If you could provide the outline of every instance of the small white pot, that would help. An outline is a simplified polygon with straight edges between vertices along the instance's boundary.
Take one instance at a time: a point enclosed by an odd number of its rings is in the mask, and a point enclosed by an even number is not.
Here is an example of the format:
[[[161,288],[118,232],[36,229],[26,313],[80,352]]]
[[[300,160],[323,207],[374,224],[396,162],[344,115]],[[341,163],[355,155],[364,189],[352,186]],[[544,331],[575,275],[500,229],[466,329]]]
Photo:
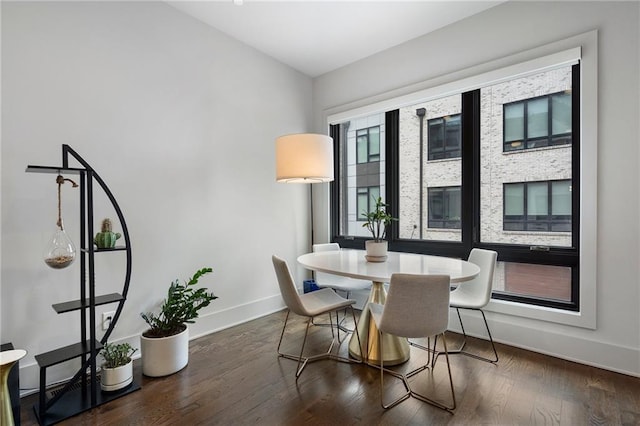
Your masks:
[[[132,383],[133,377],[132,361],[131,361],[125,365],[114,368],[106,368],[103,363],[101,370],[101,389],[104,391],[115,391],[123,388]]]
[[[365,243],[366,252],[366,256],[367,261],[372,262],[382,262],[386,261],[387,257],[388,247],[388,241],[384,240],[385,241],[378,242],[371,240],[367,240]]]
[[[160,377],[172,374],[184,368],[188,364],[189,348],[189,342],[188,327],[182,332],[173,336],[158,338],[150,338],[140,335],[140,341],[142,365],[142,370],[144,375],[152,377]]]

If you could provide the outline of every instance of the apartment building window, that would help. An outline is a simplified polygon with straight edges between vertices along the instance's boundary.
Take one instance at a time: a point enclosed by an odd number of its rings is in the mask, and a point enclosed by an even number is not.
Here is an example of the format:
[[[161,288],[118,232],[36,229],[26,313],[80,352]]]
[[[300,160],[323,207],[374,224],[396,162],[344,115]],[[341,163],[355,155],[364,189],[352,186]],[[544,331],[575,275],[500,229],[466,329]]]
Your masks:
[[[490,73],[440,88],[428,88],[416,95],[412,104],[406,97],[399,98],[396,110],[389,100],[370,107],[384,106],[376,115],[384,118],[380,124],[385,132],[379,139],[384,165],[379,169],[380,194],[396,218],[388,235],[390,250],[466,258],[473,247],[498,251],[498,257],[492,298],[517,303],[494,306],[512,312],[540,312],[536,307],[542,306],[561,311],[581,311],[583,301],[580,284],[583,277],[581,207],[582,164],[581,99],[581,69],[579,48],[543,58],[542,63],[516,64],[501,75]],[[331,239],[345,247],[362,248],[368,236],[345,231],[344,221],[352,213],[344,207],[357,198],[360,212],[371,196],[366,189],[376,184],[357,184],[357,196],[348,194],[349,181],[339,175],[331,188]],[[348,147],[346,124],[350,112],[341,112],[330,118],[332,136],[336,142],[336,154],[341,155]],[[564,315],[547,315],[580,325],[581,320],[568,313]],[[363,166],[356,164],[339,170],[348,174]],[[589,81],[593,82],[594,59],[590,59]],[[593,296],[593,283],[588,280],[587,292]],[[558,63],[551,62],[564,55],[570,57]],[[517,155],[505,155],[505,151],[523,151]],[[505,143],[522,141],[521,147]],[[595,93],[591,84],[587,97]],[[589,196],[589,210],[595,206]],[[555,149],[529,149],[551,146]],[[462,89],[458,92],[451,88],[456,85]],[[588,182],[594,181],[587,170]],[[370,124],[356,129],[370,129]],[[363,114],[364,107],[354,113]]]
[[[428,212],[428,228],[437,228],[460,229],[461,225],[460,214],[461,216],[461,198],[460,187],[446,187],[442,188],[428,188],[428,195],[429,204]]]
[[[570,144],[572,135],[571,128],[571,91],[567,90],[562,92],[550,94],[504,104],[503,120],[504,152],[519,150],[551,146]]]
[[[357,203],[358,221],[366,221],[366,213],[372,211],[375,207],[376,201],[380,196],[380,186],[374,187],[365,187],[357,188]]]
[[[357,163],[360,164],[380,161],[380,126],[371,127],[357,130],[356,132],[357,144]]]
[[[461,139],[460,114],[457,114],[448,116],[436,118],[428,120],[428,160],[434,160],[453,158],[459,158],[461,154]]]
[[[504,184],[503,198],[504,211],[503,230],[508,231],[530,231],[571,232],[571,180],[561,180],[559,181],[508,183]]]

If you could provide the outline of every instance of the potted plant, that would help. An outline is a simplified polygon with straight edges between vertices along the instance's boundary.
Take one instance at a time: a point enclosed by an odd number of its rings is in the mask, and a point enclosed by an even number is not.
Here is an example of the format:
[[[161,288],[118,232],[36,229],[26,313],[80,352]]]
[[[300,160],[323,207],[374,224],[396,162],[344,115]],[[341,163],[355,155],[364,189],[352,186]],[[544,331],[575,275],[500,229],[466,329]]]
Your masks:
[[[188,345],[189,341],[187,323],[194,323],[198,315],[198,311],[209,305],[211,301],[217,298],[213,293],[209,293],[206,288],[194,288],[200,277],[213,271],[211,268],[201,268],[188,281],[182,284],[176,279],[169,287],[167,297],[161,305],[159,314],[151,313],[141,313],[141,317],[146,321],[150,328],[141,334],[141,350],[143,374],[152,377],[160,377],[175,373],[185,367],[188,362]]]
[[[372,262],[384,262],[387,257],[388,243],[385,238],[388,225],[393,221],[398,219],[392,217],[387,211],[388,205],[382,202],[382,197],[377,197],[374,210],[369,212],[363,212],[367,222],[363,224],[371,233],[374,239],[365,241],[365,247],[367,252],[366,259]]]
[[[115,391],[126,387],[132,383],[133,377],[132,361],[131,356],[138,350],[127,343],[115,344],[106,343],[100,353],[101,357],[105,360],[101,367],[101,389],[104,391]]]

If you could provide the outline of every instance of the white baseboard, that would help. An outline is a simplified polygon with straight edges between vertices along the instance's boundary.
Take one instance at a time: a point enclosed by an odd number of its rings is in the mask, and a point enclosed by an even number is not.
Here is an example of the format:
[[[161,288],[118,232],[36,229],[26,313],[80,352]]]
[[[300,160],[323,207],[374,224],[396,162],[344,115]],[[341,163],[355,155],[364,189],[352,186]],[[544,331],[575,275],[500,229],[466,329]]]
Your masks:
[[[488,313],[489,325],[495,341],[501,343],[579,363],[596,367],[640,378],[640,350],[634,348],[567,335],[515,324],[494,317]],[[199,317],[196,323],[190,325],[190,340],[226,329],[281,310],[285,308],[280,294]],[[38,392],[39,370],[36,362],[28,365],[20,365],[21,396]],[[486,339],[486,332],[479,313],[472,312],[463,312],[463,318],[468,335]],[[48,383],[53,384],[67,380],[79,367],[67,364],[58,370],[54,367],[47,370]],[[116,343],[127,342],[135,347],[139,347],[139,334],[117,340]],[[457,317],[452,309],[449,326],[452,331],[460,332]],[[135,353],[134,359],[140,358],[140,353]],[[358,305],[364,304],[365,300],[358,300]]]
[[[279,311],[285,308],[280,294],[273,296],[199,317],[195,324],[189,324],[189,336],[191,340]],[[20,377],[21,397],[39,392],[39,367],[35,361],[29,364],[20,363]],[[68,362],[47,369],[47,387],[68,381],[80,366],[79,362]],[[112,341],[116,343],[127,343],[136,348],[140,348],[139,333],[131,336]],[[137,359],[141,357],[138,350],[132,358]]]
[[[498,318],[487,311],[487,319],[494,341],[527,350],[583,364],[608,370],[640,378],[640,349],[579,337],[519,324],[515,324],[504,319]],[[472,311],[461,311],[466,333],[470,336],[488,339],[480,313]],[[461,331],[455,310],[450,310],[449,330],[461,333]]]

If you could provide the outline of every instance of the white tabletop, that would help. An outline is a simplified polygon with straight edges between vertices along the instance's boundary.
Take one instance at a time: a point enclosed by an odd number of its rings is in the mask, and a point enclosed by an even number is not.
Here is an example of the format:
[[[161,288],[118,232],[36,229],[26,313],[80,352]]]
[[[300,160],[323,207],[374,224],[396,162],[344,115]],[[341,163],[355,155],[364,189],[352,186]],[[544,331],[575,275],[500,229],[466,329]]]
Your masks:
[[[458,259],[438,256],[396,252],[388,252],[388,258],[384,263],[368,262],[365,258],[366,251],[362,250],[342,249],[338,251],[328,251],[309,253],[299,256],[297,260],[301,265],[308,269],[377,282],[390,282],[391,274],[396,273],[421,274],[438,274],[449,275],[452,282],[461,282],[473,279],[480,271],[479,267],[472,263]]]

